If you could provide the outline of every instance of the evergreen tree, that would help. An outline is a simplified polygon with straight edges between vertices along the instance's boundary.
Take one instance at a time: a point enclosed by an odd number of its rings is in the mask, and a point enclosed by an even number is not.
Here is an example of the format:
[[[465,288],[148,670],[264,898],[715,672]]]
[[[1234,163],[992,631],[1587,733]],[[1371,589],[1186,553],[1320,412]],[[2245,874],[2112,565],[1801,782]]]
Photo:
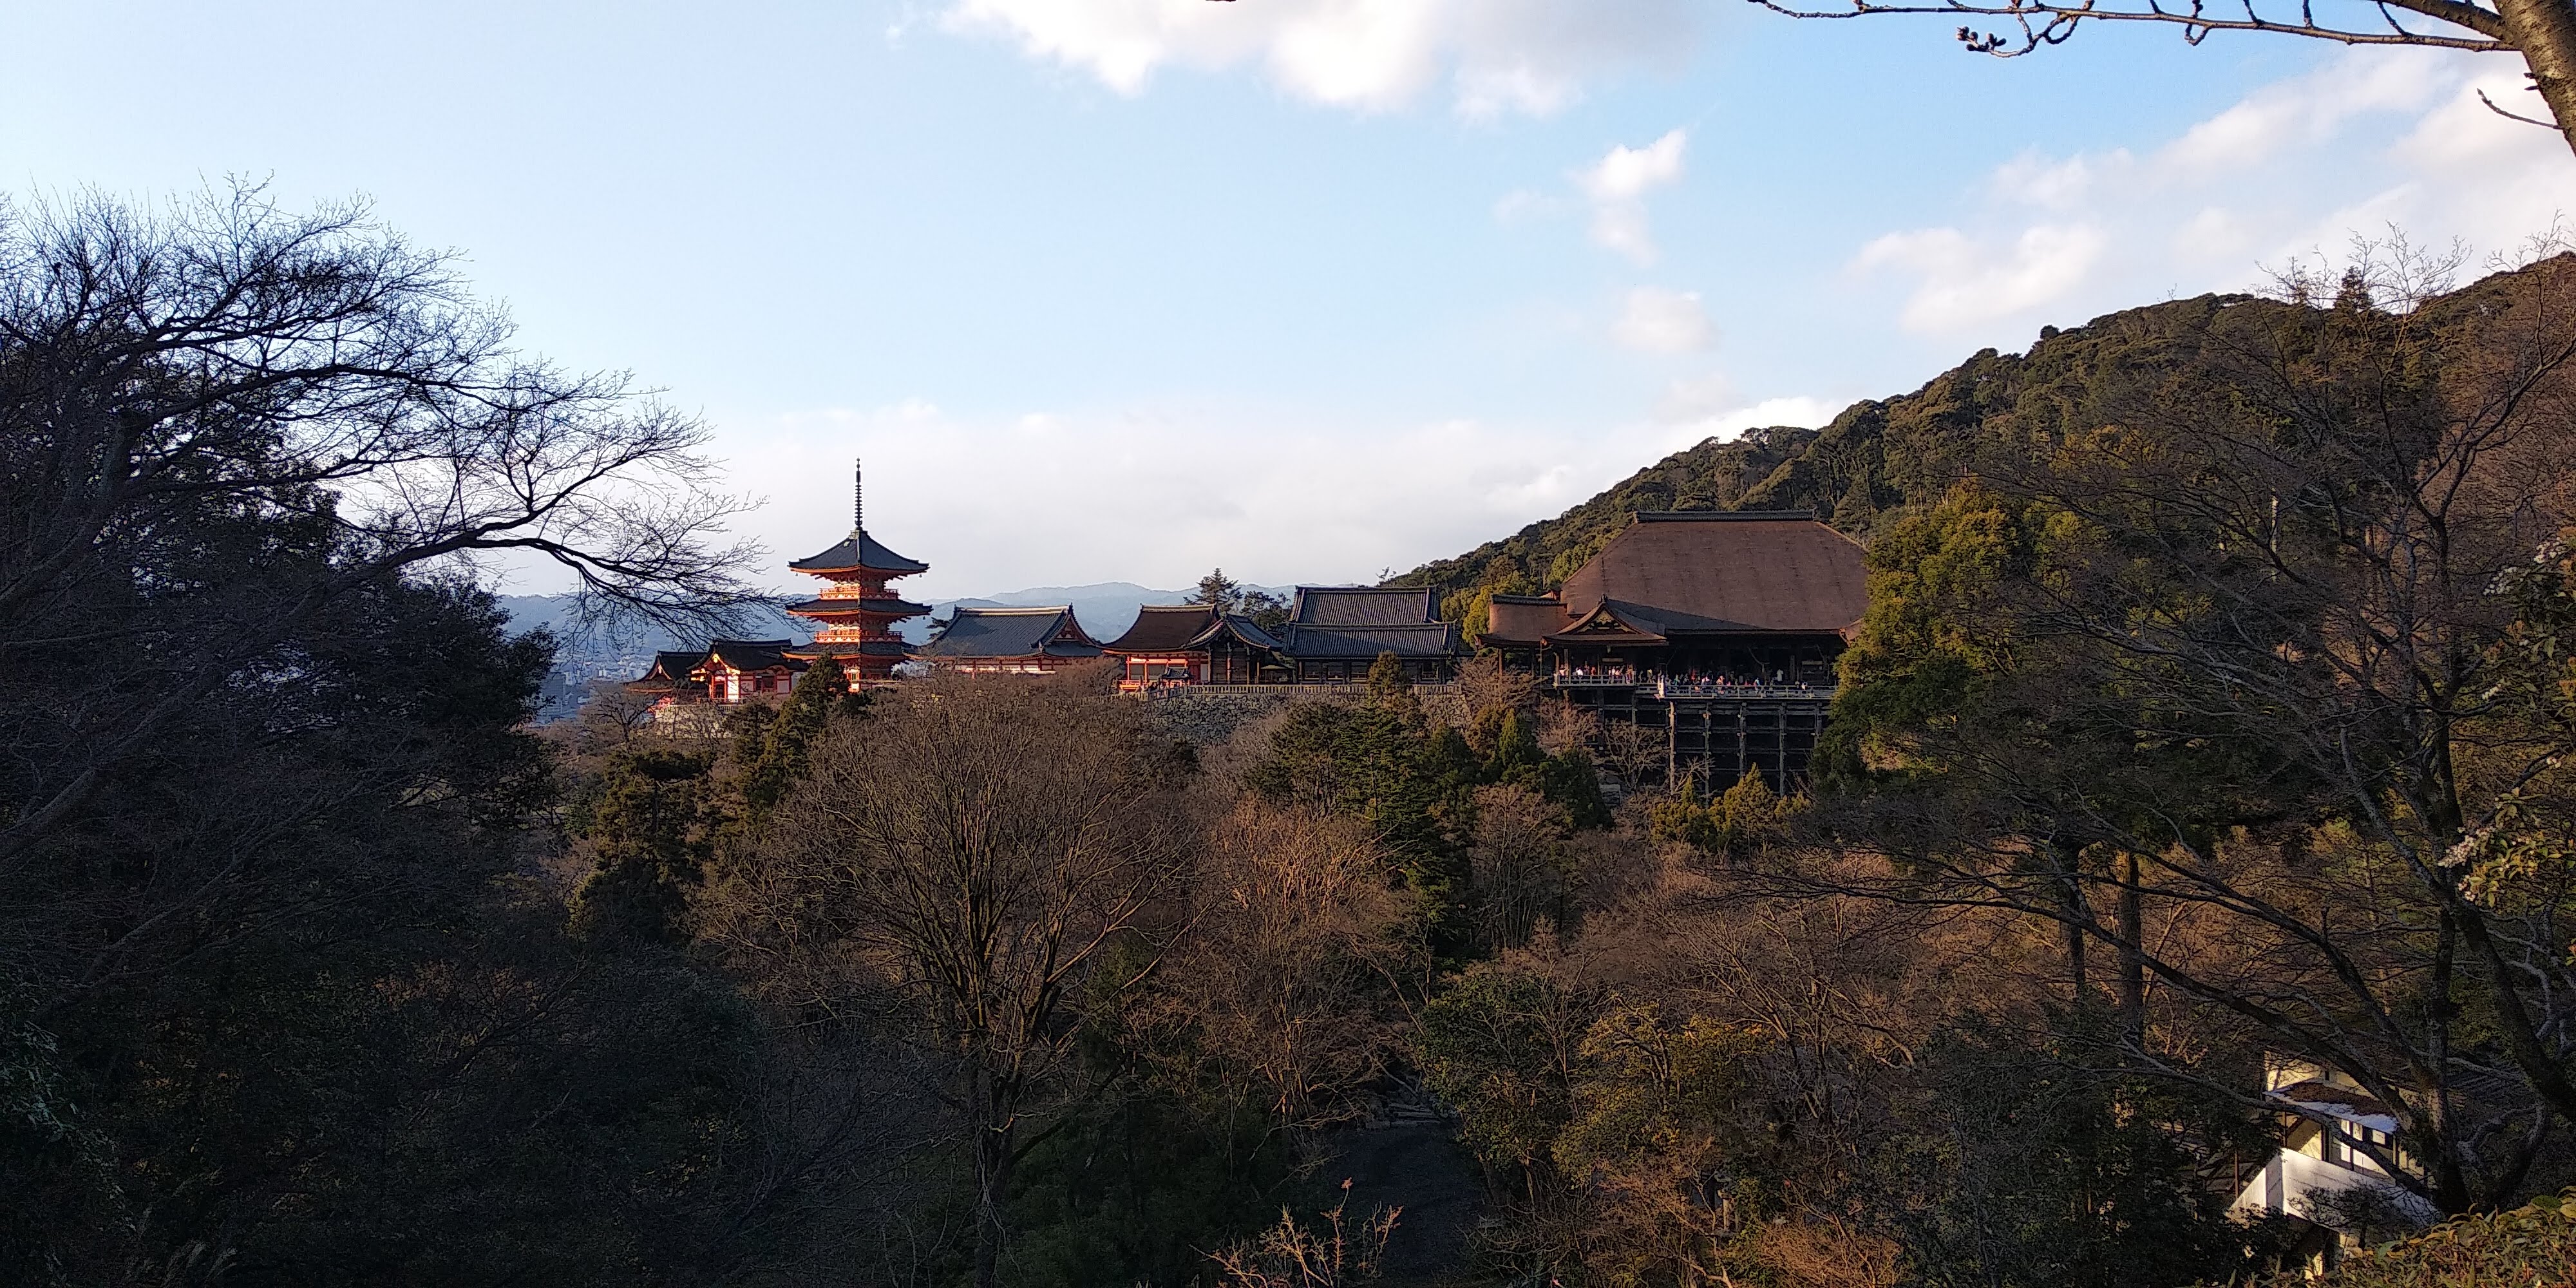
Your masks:
[[[592,814],[587,838],[594,852],[594,867],[572,899],[568,924],[575,939],[596,946],[677,943],[688,890],[701,882],[710,844],[710,756],[646,746],[626,753],[611,764]]]
[[[796,685],[760,737],[758,748],[744,769],[741,791],[746,808],[755,817],[768,813],[806,774],[812,747],[835,715],[855,714],[866,709],[868,694],[851,692],[845,670],[829,655],[817,660]]]

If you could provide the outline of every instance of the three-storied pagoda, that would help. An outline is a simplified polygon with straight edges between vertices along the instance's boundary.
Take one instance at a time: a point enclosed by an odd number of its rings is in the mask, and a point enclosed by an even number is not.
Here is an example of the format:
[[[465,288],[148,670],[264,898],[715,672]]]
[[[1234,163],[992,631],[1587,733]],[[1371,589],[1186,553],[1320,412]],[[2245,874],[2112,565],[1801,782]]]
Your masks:
[[[854,468],[854,527],[847,538],[819,554],[789,563],[790,569],[823,578],[829,583],[815,598],[788,606],[786,611],[818,622],[818,631],[810,644],[791,650],[788,655],[808,662],[827,656],[836,658],[854,687],[893,680],[895,667],[906,660],[910,646],[894,632],[895,623],[930,612],[928,606],[905,600],[888,588],[891,580],[928,571],[928,564],[899,555],[874,540],[864,528],[863,471]]]

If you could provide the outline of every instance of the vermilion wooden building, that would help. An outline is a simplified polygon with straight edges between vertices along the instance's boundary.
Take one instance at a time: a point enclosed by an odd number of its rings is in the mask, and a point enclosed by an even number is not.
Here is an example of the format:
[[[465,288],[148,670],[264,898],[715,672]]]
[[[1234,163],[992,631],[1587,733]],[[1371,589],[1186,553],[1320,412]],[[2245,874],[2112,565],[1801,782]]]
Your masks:
[[[1289,682],[1293,673],[1276,640],[1246,616],[1219,613],[1204,604],[1143,607],[1136,622],[1124,635],[1101,648],[1126,663],[1119,687],[1125,692],[1194,685],[1239,685]]]
[[[790,655],[807,663],[829,655],[837,659],[853,688],[893,680],[895,667],[907,659],[910,647],[894,632],[895,623],[930,612],[927,606],[905,600],[888,587],[892,580],[928,571],[928,564],[895,553],[872,538],[864,527],[863,478],[854,472],[854,526],[848,537],[823,552],[790,563],[790,569],[819,577],[829,583],[816,597],[787,607],[787,611],[819,623],[812,643],[793,649]]]
[[[791,642],[786,639],[754,641],[713,640],[703,652],[662,651],[645,674],[625,686],[629,691],[658,696],[657,706],[710,701],[727,706],[767,695],[782,696],[792,691],[796,678],[808,669],[808,663],[789,654]]]

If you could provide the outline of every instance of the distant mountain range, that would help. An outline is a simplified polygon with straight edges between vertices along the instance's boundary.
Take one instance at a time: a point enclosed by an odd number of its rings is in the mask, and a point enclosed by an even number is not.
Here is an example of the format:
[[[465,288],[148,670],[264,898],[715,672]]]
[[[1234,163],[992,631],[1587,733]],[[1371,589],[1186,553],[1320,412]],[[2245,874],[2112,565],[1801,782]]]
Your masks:
[[[622,638],[574,628],[570,623],[571,595],[498,597],[515,634],[542,627],[553,630],[560,644],[555,667],[546,682],[542,719],[569,714],[597,680],[627,680],[643,674],[655,652],[693,647],[703,641],[681,641],[659,631],[639,631]],[[1154,589],[1121,581],[1077,586],[1036,587],[969,598],[930,601],[933,615],[900,623],[898,630],[910,643],[926,643],[933,618],[944,617],[955,607],[1025,607],[1070,605],[1087,633],[1105,642],[1125,633],[1145,606],[1183,603],[1189,591]],[[762,613],[745,635],[756,638],[810,639],[813,623],[773,609]],[[1290,588],[1255,587],[1286,595]]]

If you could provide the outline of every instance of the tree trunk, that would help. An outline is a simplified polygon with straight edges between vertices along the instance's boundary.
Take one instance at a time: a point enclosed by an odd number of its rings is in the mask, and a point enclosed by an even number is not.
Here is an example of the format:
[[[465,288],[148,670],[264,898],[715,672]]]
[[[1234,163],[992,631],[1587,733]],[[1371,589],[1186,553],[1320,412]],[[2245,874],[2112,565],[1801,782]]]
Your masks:
[[[986,1096],[976,1144],[977,1208],[975,1223],[974,1288],[995,1288],[998,1278],[998,1258],[1004,1236],[1003,1207],[1014,1162],[1012,1116],[994,1097]]]
[[[2058,872],[2065,915],[2062,923],[2065,937],[2064,948],[2070,980],[2072,1007],[2080,1013],[2087,1005],[2088,982],[2086,966],[2084,922],[2088,919],[2079,872],[2081,852],[2079,847],[2060,841],[2051,841],[2048,850]]]
[[[2508,42],[2523,54],[2533,82],[2571,149],[2576,151],[2576,4],[2568,0],[2498,0],[2497,11],[2503,22]]]
[[[2141,882],[2141,867],[2137,854],[2124,852],[2119,863],[2120,886],[2117,905],[2118,932],[2121,939],[2119,993],[2120,1020],[2123,1037],[2132,1044],[2143,1043],[2146,1013]]]

